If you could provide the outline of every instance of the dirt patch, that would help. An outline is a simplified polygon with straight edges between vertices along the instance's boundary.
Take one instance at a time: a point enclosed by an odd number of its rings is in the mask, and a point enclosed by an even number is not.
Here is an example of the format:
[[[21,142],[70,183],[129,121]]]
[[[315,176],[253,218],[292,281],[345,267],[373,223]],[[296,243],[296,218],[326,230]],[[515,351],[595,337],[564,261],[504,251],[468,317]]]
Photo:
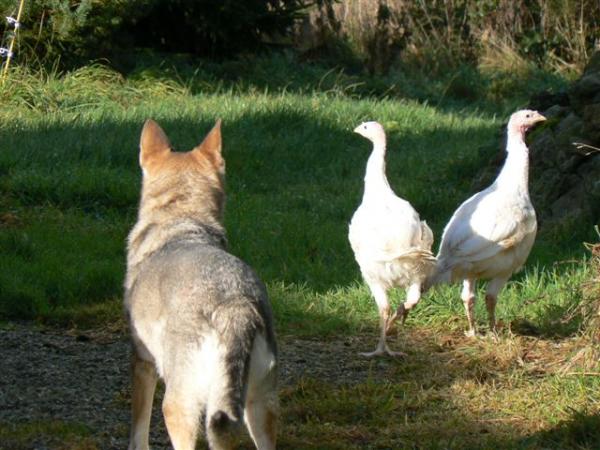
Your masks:
[[[12,325],[7,329],[0,329],[0,359],[2,363],[2,373],[0,377],[0,423],[29,423],[43,421],[58,421],[84,424],[102,449],[122,449],[127,447],[129,427],[129,403],[130,393],[129,364],[130,348],[127,334],[102,331],[83,333],[39,329],[26,325]],[[362,382],[374,374],[383,375],[394,361],[372,360],[358,357],[357,353],[375,345],[375,338],[349,337],[326,341],[280,337],[280,383],[282,388],[294,384],[304,377],[317,379],[326,383],[340,384]],[[151,431],[151,445],[153,449],[170,449],[169,441],[160,412],[162,392],[160,388],[155,400]],[[44,449],[55,448],[41,437],[38,441],[31,443],[30,449]]]
[[[415,387],[414,397],[435,390],[438,400],[456,387],[471,383],[475,386],[507,383],[512,374],[536,380],[551,374],[565,374],[565,367],[581,349],[580,340],[572,338],[559,341],[516,335],[507,330],[499,343],[486,336],[473,340],[464,337],[462,330],[435,330],[430,327],[406,327],[390,338],[390,345],[409,353],[405,359],[380,358],[370,359],[358,356],[358,352],[372,349],[376,342],[376,335],[310,339],[279,335],[280,359],[280,389],[282,393],[282,410],[290,412],[291,393],[300,386],[312,386],[316,383],[328,392],[345,390],[344,386],[398,383]],[[80,449],[124,449],[128,445],[130,388],[129,371],[130,344],[127,333],[111,331],[75,332],[40,329],[28,324],[15,324],[0,330],[0,359],[2,363],[0,381],[0,427],[41,423],[65,423],[86,427],[91,438],[87,446],[65,446],[58,433],[47,431],[29,433],[32,442],[17,440],[19,449],[49,450]],[[160,410],[163,389],[160,384],[154,405],[150,442],[153,449],[171,449]],[[15,446],[0,442],[0,450],[14,450]],[[569,367],[568,372],[580,371],[578,367]],[[289,425],[283,416],[284,427]]]

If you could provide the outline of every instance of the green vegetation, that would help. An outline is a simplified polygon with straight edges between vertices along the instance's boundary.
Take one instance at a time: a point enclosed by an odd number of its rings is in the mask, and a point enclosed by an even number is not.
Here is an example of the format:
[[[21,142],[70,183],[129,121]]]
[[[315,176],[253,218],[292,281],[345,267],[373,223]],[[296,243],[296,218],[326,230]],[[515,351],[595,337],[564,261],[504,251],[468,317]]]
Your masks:
[[[445,80],[433,84],[415,78],[391,87],[385,78],[367,80],[314,65],[299,66],[290,54],[255,60],[202,65],[194,71],[189,63],[139,66],[128,78],[96,65],[65,74],[31,73],[19,68],[0,89],[0,319],[28,319],[47,324],[82,328],[123,324],[120,299],[125,265],[125,237],[135,220],[141,174],[137,163],[139,134],[144,120],[150,116],[161,124],[178,150],[188,150],[198,143],[217,117],[223,118],[224,152],[227,163],[227,196],[226,223],[231,251],[251,264],[267,283],[274,307],[278,332],[282,339],[304,337],[323,341],[355,337],[356,352],[375,345],[376,310],[347,243],[347,224],[361,198],[364,170],[371,144],[350,132],[362,120],[375,119],[383,123],[389,135],[388,175],[395,192],[409,200],[434,229],[437,248],[443,227],[456,206],[473,192],[472,181],[486,158],[478,149],[498,139],[498,129],[511,111],[521,105],[527,88],[499,104],[480,96],[468,104]],[[466,324],[457,286],[438,289],[423,299],[391,345],[404,347],[409,354],[407,359],[373,361],[375,376],[352,385],[328,385],[308,376],[282,390],[282,448],[598,448],[599,378],[560,370],[584,344],[580,339],[582,284],[593,276],[582,242],[596,240],[592,224],[581,223],[560,231],[542,227],[525,271],[515,277],[501,295],[497,314],[502,326],[500,342],[466,339],[461,335]],[[42,424],[44,435],[82,437],[82,445],[62,448],[95,448],[87,430],[62,424]],[[1,425],[0,435],[14,440],[16,447],[37,429]],[[480,301],[475,314],[483,325],[486,310]],[[565,82],[548,76],[543,86],[555,86]],[[535,81],[519,80],[522,88]]]
[[[287,417],[281,442],[282,448],[331,449],[376,449],[385,448],[472,449],[487,448],[520,449],[563,448],[594,449],[599,442],[597,409],[587,411],[588,405],[598,401],[599,380],[546,375],[536,376],[536,363],[527,362],[521,367],[517,363],[519,356],[532,350],[533,346],[521,346],[523,340],[513,339],[514,351],[504,355],[488,343],[468,347],[459,345],[451,351],[441,349],[445,344],[434,336],[421,335],[408,341],[417,349],[406,361],[384,361],[378,377],[372,377],[357,385],[341,386],[325,384],[317,380],[308,380],[284,391],[283,396]]]
[[[71,68],[80,66],[96,59],[110,59],[114,64],[117,60],[126,64],[135,48],[143,48],[176,53],[186,53],[207,57],[230,57],[237,54],[260,51],[264,35],[286,35],[291,29],[293,24],[314,0],[222,0],[218,2],[199,0],[26,0],[21,19],[22,24],[16,49],[20,60],[37,65],[51,67],[59,66]],[[12,31],[13,27],[4,21],[5,16],[15,16],[21,0],[0,0],[0,45]]]
[[[361,297],[365,304],[361,313],[374,312],[367,293],[353,294],[361,279],[346,239],[347,224],[361,197],[364,169],[370,146],[349,131],[362,120],[376,119],[385,124],[389,137],[388,173],[397,192],[411,201],[439,236],[453,209],[472,192],[471,180],[484,161],[477,149],[494,139],[503,118],[492,115],[490,105],[470,109],[450,100],[437,108],[402,99],[367,95],[377,88],[377,80],[359,90],[352,85],[352,77],[332,74],[314,65],[292,77],[289,90],[276,81],[272,90],[266,88],[267,74],[294,62],[282,55],[255,65],[256,77],[239,83],[194,77],[176,80],[175,69],[142,68],[128,79],[102,66],[86,67],[60,77],[53,74],[15,73],[0,90],[0,118],[2,214],[0,276],[3,288],[0,314],[13,318],[38,318],[64,317],[64,310],[92,305],[120,297],[124,265],[125,236],[135,220],[140,180],[137,150],[140,127],[146,117],[153,117],[163,125],[176,147],[185,151],[194,146],[217,117],[223,118],[228,178],[228,199],[226,221],[232,251],[254,265],[273,288],[275,298],[296,298],[301,302],[329,305],[321,314],[338,317],[331,329],[339,331],[340,320],[361,324],[360,315],[354,320],[344,319]],[[583,255],[582,237],[593,237],[593,228],[582,226],[572,237],[556,245],[553,230],[542,230],[528,267],[545,267],[564,258]],[[530,271],[522,283],[533,277],[532,286],[560,284],[560,278]],[[349,308],[346,296],[357,297]]]
[[[383,74],[408,67],[425,67],[428,73],[444,74],[450,68],[455,69],[467,65],[499,68],[514,73],[514,65],[527,61],[531,65],[562,73],[580,71],[591,55],[600,29],[600,4],[595,0],[548,0],[522,1],[517,4],[496,0],[449,0],[443,1],[365,0],[223,0],[217,4],[206,0],[38,0],[26,2],[17,52],[21,61],[48,67],[77,67],[103,57],[122,68],[130,65],[132,51],[140,47],[161,51],[223,58],[261,52],[270,44],[280,47],[293,45],[305,52],[308,58],[327,55],[343,65],[364,67],[371,73]],[[19,0],[0,0],[0,13],[3,17],[15,13]],[[0,37],[11,29],[0,21]]]
[[[57,420],[55,421],[35,422],[23,424],[5,423],[0,423],[0,448],[4,449],[19,450],[24,450],[31,449],[33,445],[40,442],[44,442],[46,448],[59,448],[62,450],[94,450],[98,449],[94,441],[91,437],[90,431],[84,425],[68,423]]]

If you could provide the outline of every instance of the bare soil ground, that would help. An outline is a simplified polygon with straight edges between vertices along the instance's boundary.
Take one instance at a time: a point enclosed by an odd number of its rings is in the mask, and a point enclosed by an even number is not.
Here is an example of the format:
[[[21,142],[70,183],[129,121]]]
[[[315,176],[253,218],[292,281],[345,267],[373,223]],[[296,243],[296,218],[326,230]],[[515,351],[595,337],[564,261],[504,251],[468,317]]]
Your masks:
[[[35,423],[52,421],[81,424],[90,431],[97,446],[102,449],[125,449],[128,443],[130,386],[129,371],[129,341],[126,333],[110,331],[75,332],[40,329],[28,324],[17,324],[0,330],[0,423]],[[321,341],[280,337],[280,383],[282,388],[294,384],[304,376],[338,384],[361,382],[374,372],[385,372],[390,362],[370,360],[356,356],[359,350],[367,350],[376,341],[363,338],[349,337],[325,342]],[[151,436],[152,449],[169,449],[170,445],[160,411],[162,392],[160,388],[155,400]],[[34,439],[26,449],[53,449],[63,448],[60,443],[44,435]],[[10,449],[10,444],[0,442],[0,449]]]
[[[554,391],[574,388],[569,380],[579,372],[589,376],[597,374],[597,354],[579,338],[554,339],[504,332],[499,342],[486,335],[474,340],[465,338],[461,330],[432,330],[425,327],[409,327],[390,337],[390,346],[408,352],[407,358],[363,358],[357,352],[373,349],[376,339],[374,334],[313,339],[278,335],[280,355],[280,389],[282,401],[282,428],[285,438],[281,448],[320,448],[362,448],[360,442],[370,443],[369,448],[412,448],[412,443],[428,437],[430,443],[440,439],[447,443],[436,448],[463,448],[452,440],[460,438],[468,448],[509,448],[514,443],[524,443],[520,448],[559,448],[530,446],[525,440],[536,432],[549,434],[540,441],[573,443],[560,448],[596,448],[596,435],[590,436],[596,424],[597,396],[591,394],[566,398],[564,393]],[[114,324],[112,329],[85,331],[48,329],[25,323],[0,326],[0,450],[99,450],[126,449],[128,443],[130,386],[129,371],[130,343],[123,324]],[[160,385],[154,403],[150,443],[153,450],[171,449],[161,413],[162,389]],[[550,413],[576,406],[586,414],[572,420],[574,438],[566,441],[564,428],[548,419]],[[375,410],[382,423],[365,418],[376,430],[371,430],[359,416]],[[385,406],[393,397],[396,407],[390,428]],[[595,383],[583,383],[580,388],[594,389]],[[404,417],[402,428],[396,428],[398,417]],[[253,448],[247,438],[240,448]],[[539,398],[540,391],[552,398]],[[381,430],[390,435],[381,439]]]

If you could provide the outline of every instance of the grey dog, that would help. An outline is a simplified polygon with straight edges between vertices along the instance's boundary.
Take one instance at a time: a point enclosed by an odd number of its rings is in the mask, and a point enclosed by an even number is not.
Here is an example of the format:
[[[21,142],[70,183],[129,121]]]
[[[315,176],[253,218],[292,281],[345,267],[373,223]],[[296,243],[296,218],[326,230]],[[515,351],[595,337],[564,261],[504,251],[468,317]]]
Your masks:
[[[248,265],[226,251],[225,231],[222,224],[225,164],[221,154],[221,129],[219,120],[199,146],[186,153],[172,151],[166,134],[155,122],[148,120],[143,128],[140,145],[140,163],[144,174],[138,220],[128,237],[127,274],[125,284],[125,301],[133,343],[132,374],[132,425],[129,450],[147,449],[153,397],[158,377],[165,380],[165,393],[162,409],[171,442],[176,450],[194,449],[200,424],[204,420],[208,444],[213,449],[233,448],[237,434],[245,423],[257,448],[267,450],[275,448],[278,410],[277,387],[277,351],[271,311],[264,285]]]

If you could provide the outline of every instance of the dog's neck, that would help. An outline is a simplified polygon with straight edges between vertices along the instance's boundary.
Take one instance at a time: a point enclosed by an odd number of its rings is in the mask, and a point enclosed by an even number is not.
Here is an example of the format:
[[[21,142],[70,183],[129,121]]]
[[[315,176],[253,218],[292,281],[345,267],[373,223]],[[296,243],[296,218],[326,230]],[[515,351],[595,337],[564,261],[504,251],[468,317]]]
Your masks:
[[[227,245],[226,234],[221,224],[217,222],[210,225],[204,224],[192,218],[178,218],[168,223],[160,223],[150,220],[146,221],[140,218],[128,236],[127,274],[125,284],[126,291],[130,289],[134,283],[143,261],[169,244],[185,242],[209,245],[225,249]]]

